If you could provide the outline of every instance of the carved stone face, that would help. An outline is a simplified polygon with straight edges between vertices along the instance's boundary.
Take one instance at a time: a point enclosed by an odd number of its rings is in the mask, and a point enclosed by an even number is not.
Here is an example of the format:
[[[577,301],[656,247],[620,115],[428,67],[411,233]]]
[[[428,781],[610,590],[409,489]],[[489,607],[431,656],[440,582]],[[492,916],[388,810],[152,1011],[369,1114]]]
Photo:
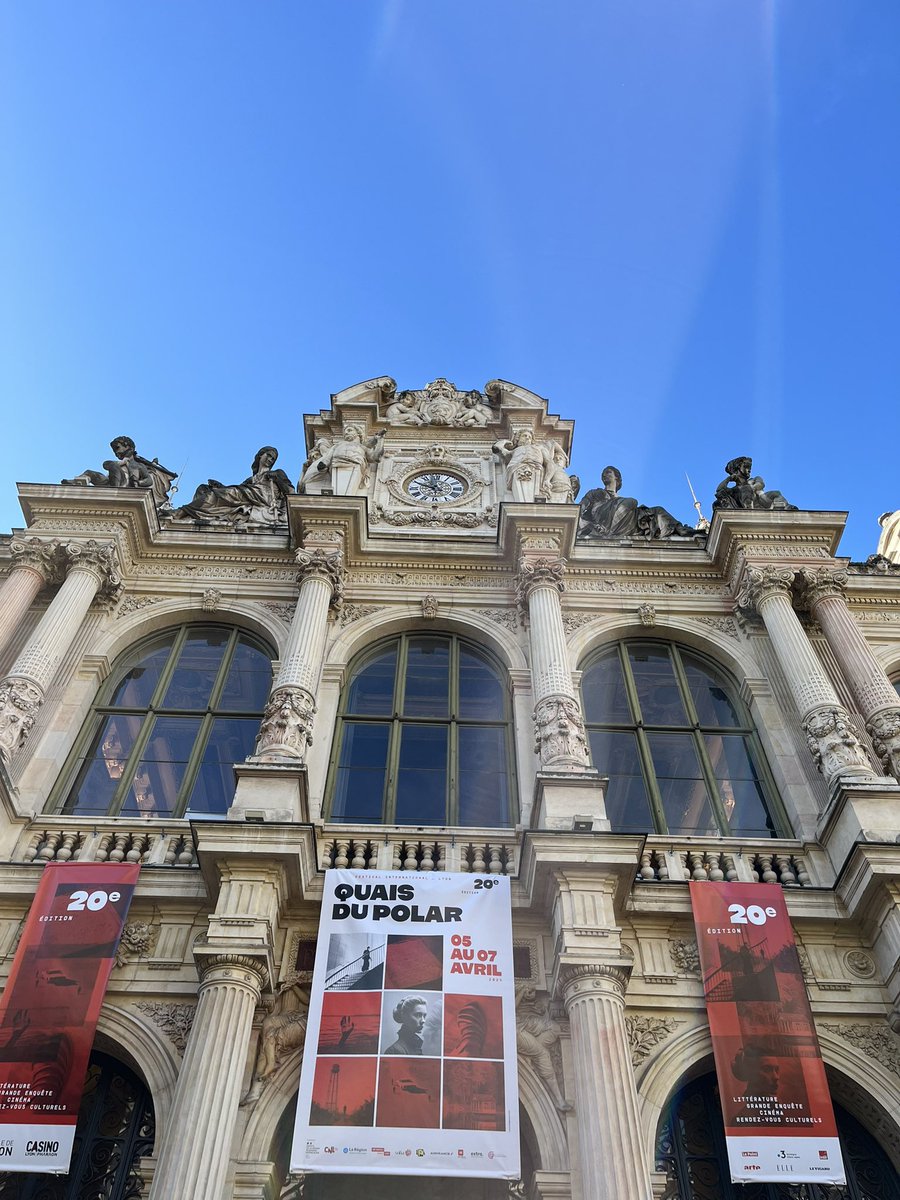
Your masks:
[[[266,470],[271,469],[275,462],[277,455],[270,447],[261,452],[259,459],[259,467]]]
[[[113,440],[110,444],[112,450],[117,458],[122,459],[132,456],[135,452],[135,447],[134,443],[130,438],[120,437]]]

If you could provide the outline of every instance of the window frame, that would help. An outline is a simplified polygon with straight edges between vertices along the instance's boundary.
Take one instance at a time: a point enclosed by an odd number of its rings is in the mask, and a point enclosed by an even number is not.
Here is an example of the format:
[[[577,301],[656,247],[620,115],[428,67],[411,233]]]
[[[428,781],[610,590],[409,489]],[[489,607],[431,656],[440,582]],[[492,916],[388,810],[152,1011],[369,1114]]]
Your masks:
[[[660,836],[691,837],[781,838],[793,836],[771,772],[755,724],[734,683],[720,663],[699,651],[676,642],[637,636],[600,646],[588,656],[581,670],[582,678],[600,659],[617,654],[632,719],[628,724],[619,720],[589,721],[585,705],[585,729],[590,750],[592,732],[629,733],[634,735],[650,813],[656,827],[649,833]],[[662,798],[647,734],[690,733],[712,814],[719,829],[711,834],[669,832]],[[763,803],[772,827],[768,835],[732,831],[706,744],[706,737],[724,734],[741,737],[757,775]],[[688,723],[679,725],[644,721],[638,693],[627,650],[637,647],[663,649],[668,653]],[[717,726],[701,723],[681,654],[687,654],[719,681],[740,722],[733,726]]]
[[[437,726],[447,729],[447,777],[444,806],[444,821],[433,827],[513,829],[517,820],[518,802],[511,682],[508,670],[487,648],[459,633],[439,630],[412,629],[400,632],[366,647],[351,661],[340,696],[325,791],[326,821],[334,825],[375,824],[385,827],[418,828],[428,823],[396,822],[397,785],[400,768],[401,732],[404,725]],[[459,825],[459,727],[502,729],[506,758],[506,776],[508,783],[508,824],[500,826],[486,825]],[[345,727],[349,724],[389,725],[380,821],[332,815]],[[448,660],[448,715],[444,717],[404,715],[406,680],[410,643],[415,639],[429,637],[447,640],[450,645]],[[460,649],[470,650],[494,671],[500,684],[504,705],[504,716],[492,721],[459,717]],[[349,713],[346,706],[353,680],[372,660],[397,643],[391,712],[368,716]]]
[[[223,710],[218,707],[238,645],[242,640],[266,656],[274,667],[275,654],[262,638],[237,625],[220,625],[204,621],[194,621],[157,631],[131,646],[117,660],[116,665],[102,685],[51,792],[46,811],[63,816],[101,818],[119,818],[157,722],[164,718],[199,719],[199,725],[177,794],[174,810],[170,813],[146,814],[124,814],[124,819],[133,820],[215,819],[218,814],[198,812],[191,814],[188,805],[216,721],[221,719],[262,720],[263,711]],[[107,719],[112,716],[140,718],[141,724],[124,764],[121,777],[105,812],[78,813],[77,806],[68,812],[65,805],[77,783],[91,747]],[[180,661],[185,642],[191,635],[203,630],[224,634],[225,644],[205,709],[163,707],[162,703]],[[131,669],[171,638],[168,657],[149,699],[144,706],[112,704],[113,695]]]

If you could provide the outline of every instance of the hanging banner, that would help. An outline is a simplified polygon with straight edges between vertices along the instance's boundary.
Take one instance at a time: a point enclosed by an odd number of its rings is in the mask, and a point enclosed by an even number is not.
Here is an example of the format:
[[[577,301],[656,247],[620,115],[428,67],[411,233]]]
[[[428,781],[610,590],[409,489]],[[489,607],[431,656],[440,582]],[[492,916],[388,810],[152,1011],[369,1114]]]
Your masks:
[[[731,1177],[734,1182],[752,1181],[842,1183],[846,1182],[830,1096],[782,887],[775,884],[692,882],[690,890],[724,1122]]]
[[[0,1171],[64,1173],[68,1172],[87,1067],[108,979],[139,872],[138,864],[50,863],[44,868],[0,1003]]]
[[[326,876],[291,1159],[292,1171],[341,1173],[518,1178],[520,1171],[510,884],[508,877],[464,874],[328,870]]]

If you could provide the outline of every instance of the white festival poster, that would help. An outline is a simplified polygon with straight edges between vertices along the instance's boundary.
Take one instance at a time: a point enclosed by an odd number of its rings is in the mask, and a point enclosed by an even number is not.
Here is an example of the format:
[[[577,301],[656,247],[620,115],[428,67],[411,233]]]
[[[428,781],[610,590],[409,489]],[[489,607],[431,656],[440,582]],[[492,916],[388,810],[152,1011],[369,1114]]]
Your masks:
[[[291,1161],[291,1171],[341,1173],[518,1178],[520,1172],[510,880],[492,875],[328,870],[325,881]]]

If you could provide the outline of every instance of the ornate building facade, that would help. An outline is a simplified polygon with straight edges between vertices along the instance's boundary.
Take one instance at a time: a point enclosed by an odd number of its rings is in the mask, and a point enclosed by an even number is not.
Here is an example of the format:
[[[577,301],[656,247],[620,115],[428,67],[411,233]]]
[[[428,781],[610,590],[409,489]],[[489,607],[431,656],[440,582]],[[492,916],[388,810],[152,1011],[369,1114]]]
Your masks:
[[[0,949],[8,969],[43,864],[74,860],[141,862],[142,874],[102,1012],[73,1171],[41,1196],[112,1195],[166,1200],[345,1196],[350,1178],[286,1176],[324,868],[506,873],[513,886],[523,1176],[512,1192],[546,1200],[632,1200],[730,1195],[687,881],[779,882],[786,893],[852,1178],[844,1196],[897,1197],[900,1141],[900,570],[884,553],[858,565],[836,555],[846,513],[805,511],[753,476],[749,458],[729,461],[708,522],[690,528],[664,509],[624,495],[621,472],[608,466],[583,497],[567,470],[574,427],[528,389],[499,380],[467,393],[443,379],[411,392],[382,377],[345,389],[305,425],[310,456],[293,481],[264,446],[241,484],[206,483],[179,509],[170,502],[173,474],[118,437],[109,461],[59,484],[19,485],[25,527],[0,541],[0,802]],[[453,1182],[453,1193],[502,1197],[506,1185]],[[30,1181],[0,1176],[0,1196],[30,1197]],[[384,1196],[410,1185],[384,1178],[365,1187]],[[752,1195],[825,1196],[785,1186]]]

